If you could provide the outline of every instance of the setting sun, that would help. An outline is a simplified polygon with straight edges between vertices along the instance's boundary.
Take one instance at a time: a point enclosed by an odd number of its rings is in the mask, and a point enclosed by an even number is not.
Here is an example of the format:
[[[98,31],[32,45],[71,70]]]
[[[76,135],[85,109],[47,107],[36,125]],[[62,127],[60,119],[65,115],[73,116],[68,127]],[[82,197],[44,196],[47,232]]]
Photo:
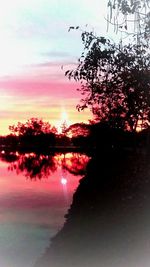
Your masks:
[[[16,0],[12,1],[6,0],[3,2],[0,0],[1,5],[0,16],[0,92],[1,96],[0,105],[0,135],[5,135],[9,134],[9,126],[15,124],[19,121],[24,122],[32,117],[39,117],[50,122],[50,124],[57,127],[59,132],[62,130],[61,125],[65,122],[68,127],[71,123],[87,121],[92,117],[90,111],[77,113],[76,106],[80,100],[80,95],[76,90],[77,86],[75,82],[69,82],[65,74],[65,68],[71,67],[76,61],[76,57],[80,55],[81,46],[80,41],[75,46],[76,35],[74,36],[75,40],[68,32],[68,28],[72,23],[70,16],[70,10],[64,8],[67,2],[54,1]],[[71,9],[77,8],[77,1],[71,1],[69,4]],[[60,68],[64,64],[64,71]],[[58,25],[56,32],[55,24]],[[60,15],[58,17],[58,7]],[[78,5],[82,4],[78,1]],[[62,19],[64,23],[62,26]]]
[[[60,133],[62,132],[62,127],[65,122],[66,127],[68,127],[72,124],[71,123],[69,119],[68,113],[64,110],[63,109],[60,115],[60,119],[57,124],[56,126],[59,134]]]

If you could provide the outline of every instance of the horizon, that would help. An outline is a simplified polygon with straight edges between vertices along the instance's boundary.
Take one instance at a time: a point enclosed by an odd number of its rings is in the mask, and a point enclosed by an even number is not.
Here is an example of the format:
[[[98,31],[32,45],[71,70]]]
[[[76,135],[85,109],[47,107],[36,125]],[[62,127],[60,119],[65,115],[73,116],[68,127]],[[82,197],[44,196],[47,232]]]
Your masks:
[[[81,94],[77,91],[78,85],[75,81],[69,81],[65,75],[65,71],[74,67],[77,63],[83,49],[82,43],[80,35],[81,31],[72,31],[68,32],[69,27],[78,25],[83,29],[88,25],[87,30],[91,29],[102,35],[106,35],[107,24],[105,19],[107,4],[106,0],[101,3],[97,0],[95,0],[87,5],[85,0],[76,0],[71,1],[67,0],[58,1],[40,0],[37,1],[33,0],[22,1],[14,0],[12,4],[7,0],[2,5],[2,9],[0,12],[0,34],[1,38],[0,51],[0,92],[1,96],[0,101],[0,135],[5,135],[9,133],[8,127],[15,124],[19,121],[23,123],[32,117],[41,118],[54,126],[60,124],[62,110],[65,110],[70,124],[81,122],[88,122],[92,117],[92,112],[88,109],[78,113],[76,106],[80,102]],[[114,34],[110,30],[107,36],[116,38]]]
[[[60,115],[60,119],[55,121],[57,122],[52,124],[50,120],[43,119],[42,117],[30,117],[26,119],[14,122],[13,124],[9,125],[8,124],[8,128],[5,132],[5,129],[4,131],[0,131],[0,136],[3,137],[7,136],[8,135],[12,134],[9,128],[9,126],[13,126],[13,125],[17,126],[18,123],[23,123],[23,124],[25,123],[32,118],[39,119],[40,119],[44,122],[48,122],[49,123],[51,127],[55,127],[57,130],[58,134],[61,134],[61,128],[64,122],[65,124],[66,122],[66,126],[68,127],[76,123],[82,123],[80,124],[84,123],[89,124],[90,118],[84,119],[86,120],[78,121],[72,121],[68,119],[68,115],[66,113],[67,119],[68,120],[63,120],[62,113],[61,111]]]

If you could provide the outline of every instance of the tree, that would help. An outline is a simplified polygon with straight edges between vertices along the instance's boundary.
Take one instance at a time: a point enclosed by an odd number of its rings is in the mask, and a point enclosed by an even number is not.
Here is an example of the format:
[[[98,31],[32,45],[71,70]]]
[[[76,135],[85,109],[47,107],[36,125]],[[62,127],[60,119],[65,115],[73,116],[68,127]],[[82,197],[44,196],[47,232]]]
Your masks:
[[[67,135],[73,137],[84,136],[88,136],[89,132],[89,128],[90,128],[88,124],[82,123],[76,123],[71,125],[67,128],[66,133]]]
[[[150,0],[108,0],[107,4],[108,8],[108,14],[107,18],[108,24],[110,23],[114,25],[114,29],[117,33],[119,30],[128,34],[132,34],[132,35],[137,37],[138,42],[142,40],[143,42],[143,38],[147,39],[148,41],[150,38]]]
[[[98,117],[101,122],[106,123],[111,127],[125,130],[136,131],[139,123],[141,128],[145,128],[148,124],[150,120],[150,60],[149,62],[150,55],[148,51],[148,44],[129,44],[122,46],[119,44],[112,43],[109,39],[102,37],[98,37],[93,34],[93,32],[86,32],[86,31],[81,34],[82,41],[84,45],[84,50],[80,58],[76,69],[66,71],[65,75],[70,79],[74,79],[81,84],[79,90],[83,96],[81,103],[77,106],[78,110],[82,110],[88,107],[90,107],[94,115]]]
[[[41,119],[35,118],[31,118],[25,123],[18,122],[17,126],[13,125],[8,127],[10,128],[9,129],[13,134],[21,136],[37,136],[37,135],[53,133],[55,134],[57,132],[56,128],[51,126],[49,123],[50,122],[43,122],[43,120]]]
[[[68,127],[67,128],[67,124],[66,119],[61,125],[61,129],[62,135],[65,135],[66,133],[66,131]]]
[[[55,127],[53,127],[47,122],[45,122],[41,119],[35,118],[31,118],[25,123],[18,122],[17,126],[13,125],[8,127],[14,136],[18,138],[18,145],[19,145],[18,149],[22,148],[29,151],[42,151],[48,149],[49,146],[55,146],[56,140],[56,135],[57,131]]]

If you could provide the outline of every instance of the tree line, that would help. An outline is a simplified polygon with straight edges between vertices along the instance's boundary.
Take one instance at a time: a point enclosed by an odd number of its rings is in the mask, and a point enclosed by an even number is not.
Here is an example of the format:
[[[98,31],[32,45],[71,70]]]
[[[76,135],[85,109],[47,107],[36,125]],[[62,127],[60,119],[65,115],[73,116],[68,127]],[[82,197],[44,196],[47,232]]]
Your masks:
[[[149,143],[150,107],[150,55],[149,51],[150,29],[150,0],[143,0],[139,1],[133,0],[108,0],[108,24],[112,24],[120,31],[125,31],[132,41],[126,42],[121,41],[116,43],[103,36],[98,36],[92,31],[81,31],[81,38],[83,45],[83,51],[80,57],[76,68],[67,70],[65,74],[68,78],[77,81],[79,85],[77,89],[81,92],[82,98],[76,109],[80,111],[89,108],[92,112],[94,117],[93,121],[88,125],[82,123],[73,125],[67,128],[65,124],[62,127],[62,134],[58,134],[56,128],[38,118],[31,118],[25,123],[19,123],[9,127],[11,134],[4,140],[7,143],[19,144],[23,146],[43,147],[45,150],[48,146],[65,145],[72,144],[82,146],[86,146],[88,137],[88,143],[92,146],[96,146],[100,144],[108,144],[112,147],[117,146],[124,142],[134,144],[140,136],[146,136],[147,143]],[[131,34],[129,25],[134,23],[136,26],[135,31]],[[79,26],[74,27],[70,27],[70,29],[80,30]],[[136,134],[142,130],[143,134]],[[121,23],[118,19],[122,19]]]
[[[59,150],[68,149],[71,151],[75,148],[82,152],[91,153],[96,149],[103,151],[109,149],[135,149],[139,148],[143,146],[148,148],[150,144],[149,135],[149,129],[146,129],[140,132],[125,131],[119,128],[111,128],[108,124],[100,122],[92,121],[89,123],[75,123],[67,127],[63,128],[63,132],[58,134],[57,129],[41,119],[35,118],[31,118],[24,123],[18,122],[18,124],[10,126],[9,128],[11,132],[8,136],[0,137],[0,151],[10,151],[46,153],[50,153],[55,152]]]

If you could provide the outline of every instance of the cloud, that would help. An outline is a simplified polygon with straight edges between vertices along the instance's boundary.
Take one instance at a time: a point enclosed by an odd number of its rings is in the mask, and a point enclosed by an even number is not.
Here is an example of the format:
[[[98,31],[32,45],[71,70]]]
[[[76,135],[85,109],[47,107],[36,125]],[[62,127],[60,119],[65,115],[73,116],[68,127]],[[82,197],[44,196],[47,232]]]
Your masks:
[[[77,112],[76,107],[82,97],[76,89],[80,86],[73,81],[69,81],[65,75],[66,70],[76,67],[78,56],[79,58],[83,49],[81,38],[81,31],[72,31],[68,32],[68,27],[80,25],[84,30],[84,24],[93,25],[92,29],[98,26],[99,30],[103,33],[104,29],[102,14],[104,3],[100,3],[99,0],[93,0],[90,4],[85,0],[31,0],[14,0],[13,3],[7,3],[11,1],[6,0],[1,11],[1,21],[0,30],[1,34],[0,55],[0,93],[1,97],[0,102],[0,118],[1,132],[6,130],[7,126],[16,122],[24,120],[34,116],[43,118],[53,123],[59,120],[62,107],[67,111],[69,119],[73,122],[77,122],[90,119],[90,111],[81,112]],[[4,95],[1,93],[5,91]]]
[[[55,58],[58,58],[59,60],[62,59],[70,58],[70,53],[69,53],[65,51],[51,51],[49,52],[43,52],[40,54],[44,57],[49,58],[53,58],[51,59]]]
[[[1,134],[5,134],[9,133],[8,126],[15,124],[19,121],[24,122],[28,119],[32,117],[37,117],[49,122],[53,125],[57,125],[61,118],[62,109],[66,109],[70,123],[86,121],[92,116],[89,111],[79,113],[76,109],[76,106],[79,102],[81,97],[79,92],[76,91],[77,85],[76,83],[65,82],[44,80],[43,78],[38,80],[36,79],[20,78],[16,77],[16,79],[11,77],[7,77],[6,79],[0,80],[0,92],[1,96],[0,115],[0,123],[1,127],[0,132]]]
[[[46,74],[46,79],[42,77],[32,78],[34,79],[28,78],[17,78],[1,79],[0,82],[0,91],[3,90],[9,94],[18,97],[22,97],[27,98],[44,96],[47,97],[53,96],[67,98],[73,97],[75,98],[79,97],[79,93],[76,90],[77,86],[78,87],[76,83],[72,82],[73,83],[69,82],[66,78],[66,82],[60,82],[55,80],[51,81],[47,79],[47,75]]]

